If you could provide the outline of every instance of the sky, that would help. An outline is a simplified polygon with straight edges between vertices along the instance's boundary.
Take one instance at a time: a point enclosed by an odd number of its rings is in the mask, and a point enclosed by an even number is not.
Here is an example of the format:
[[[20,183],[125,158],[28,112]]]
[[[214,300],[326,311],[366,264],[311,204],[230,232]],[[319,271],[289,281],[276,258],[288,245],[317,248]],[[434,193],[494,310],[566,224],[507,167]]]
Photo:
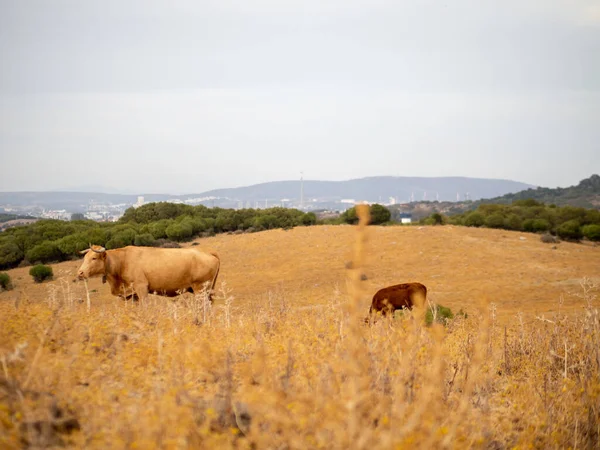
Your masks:
[[[294,179],[341,180],[371,176],[461,176],[508,179],[547,187],[570,186],[600,171],[600,3],[596,0],[221,0],[52,0],[0,0],[0,191],[83,189],[135,193],[197,193],[212,189]]]

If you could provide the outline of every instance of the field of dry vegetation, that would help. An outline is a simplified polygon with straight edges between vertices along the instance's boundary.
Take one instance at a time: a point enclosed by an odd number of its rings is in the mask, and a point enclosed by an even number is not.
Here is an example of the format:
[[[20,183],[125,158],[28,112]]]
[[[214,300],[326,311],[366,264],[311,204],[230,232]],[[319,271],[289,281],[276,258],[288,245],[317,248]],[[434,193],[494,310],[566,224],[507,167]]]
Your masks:
[[[89,311],[84,283],[72,283],[79,260],[54,265],[54,281],[35,285],[23,267],[9,271],[16,289],[0,294],[0,448],[66,446],[78,448],[249,448],[256,449],[355,448],[487,448],[600,448],[600,323],[598,289],[600,278],[600,247],[572,243],[543,244],[536,235],[497,230],[454,227],[380,227],[320,226],[238,235],[226,235],[198,240],[199,247],[218,251],[222,262],[215,301],[211,308],[202,297],[189,294],[173,299],[152,296],[143,304],[115,299],[99,279],[89,281]],[[425,283],[431,301],[467,313],[445,325],[423,326],[423,309],[369,326],[363,323],[373,292],[387,285],[412,281]]]

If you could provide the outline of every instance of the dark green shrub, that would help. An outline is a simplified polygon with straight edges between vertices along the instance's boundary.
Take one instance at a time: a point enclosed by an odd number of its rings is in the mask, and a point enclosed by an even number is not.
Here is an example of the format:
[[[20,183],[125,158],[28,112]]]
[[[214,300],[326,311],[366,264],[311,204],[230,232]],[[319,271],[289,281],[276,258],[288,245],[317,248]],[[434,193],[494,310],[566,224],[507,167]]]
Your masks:
[[[26,259],[34,263],[39,262],[45,263],[50,262],[57,261],[61,260],[62,254],[56,243],[51,241],[45,241],[35,246],[28,251],[26,255]]]
[[[374,204],[370,206],[370,217],[371,215],[370,223],[374,225],[381,224],[390,221],[391,217],[391,212],[385,207],[379,204]]]
[[[443,223],[443,219],[442,215],[436,212],[437,213],[433,213],[430,217],[432,220],[434,225],[440,225]]]
[[[161,239],[167,237],[166,230],[171,223],[170,220],[163,219],[156,222],[150,223],[148,226],[149,231],[155,239]]]
[[[180,223],[173,223],[167,227],[166,232],[167,237],[172,240],[177,241],[183,241],[192,237],[193,233],[193,229],[191,223],[184,222]]]
[[[63,256],[76,256],[79,252],[88,248],[90,241],[86,242],[82,234],[76,234],[74,235],[66,236],[56,242],[57,247]]]
[[[137,235],[135,236],[134,243],[135,246],[153,246],[155,242],[153,235],[149,233],[144,233],[146,234]]]
[[[41,264],[39,264],[34,266],[30,269],[29,273],[33,278],[35,282],[40,283],[48,279],[52,279],[53,275],[53,271],[51,267]]]
[[[510,213],[504,220],[504,226],[506,229],[518,231],[522,229],[522,220],[517,214],[513,213]]]
[[[22,251],[16,242],[6,240],[0,243],[0,269],[4,269],[8,268],[15,267],[23,260],[24,256]]]
[[[10,276],[6,273],[0,273],[0,291],[5,290],[10,290],[13,288],[12,283]]]
[[[301,224],[307,226],[313,225],[317,223],[317,218],[315,214],[311,212],[310,213],[306,213],[302,216],[301,220]]]
[[[474,227],[480,227],[484,225],[485,221],[484,216],[480,213],[476,211],[474,211],[469,214],[465,219],[464,224],[465,226]]]
[[[494,213],[487,217],[486,216],[485,223],[486,227],[493,228],[502,228],[504,224],[504,217],[499,213]]]
[[[441,305],[435,305],[436,313],[436,320],[438,323],[445,324],[451,319],[454,318],[454,314],[452,312],[450,308],[445,307]],[[434,315],[432,309],[428,307],[426,312],[425,319],[427,325],[431,325],[434,319]]]
[[[383,206],[379,204],[371,204],[370,207],[370,224],[374,225],[381,224],[387,222],[391,219],[391,213],[388,209]],[[356,211],[356,207],[352,207],[341,214],[340,218],[341,218],[343,222],[350,224],[358,224],[358,217]]]
[[[585,237],[591,241],[600,241],[600,225],[594,224],[589,224],[591,225],[587,225],[582,228],[582,233],[584,237]]]
[[[558,235],[561,239],[572,240],[580,240],[583,236],[579,222],[576,220],[570,220],[563,223],[558,227],[556,231]]]

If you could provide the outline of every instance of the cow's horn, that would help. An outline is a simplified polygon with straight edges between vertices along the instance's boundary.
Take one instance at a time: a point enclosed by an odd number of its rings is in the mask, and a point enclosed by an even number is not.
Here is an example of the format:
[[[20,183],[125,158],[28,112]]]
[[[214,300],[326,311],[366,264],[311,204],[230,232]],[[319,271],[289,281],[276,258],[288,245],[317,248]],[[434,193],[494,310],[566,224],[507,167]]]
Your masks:
[[[100,247],[100,249],[96,249],[92,247],[91,246],[91,250],[92,250],[97,253],[101,253],[105,252],[106,249],[104,247]]]
[[[90,249],[86,249],[79,252],[81,254],[85,254],[90,251]]]

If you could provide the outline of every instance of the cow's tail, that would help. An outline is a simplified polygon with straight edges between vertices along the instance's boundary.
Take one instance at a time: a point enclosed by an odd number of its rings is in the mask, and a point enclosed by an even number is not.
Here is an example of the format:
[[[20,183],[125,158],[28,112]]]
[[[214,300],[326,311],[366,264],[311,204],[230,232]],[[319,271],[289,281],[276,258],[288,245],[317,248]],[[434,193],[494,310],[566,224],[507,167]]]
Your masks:
[[[213,299],[212,297],[216,283],[217,278],[220,270],[220,259],[219,255],[215,252],[213,251],[208,252],[217,259],[217,268],[210,287],[209,294],[209,299],[212,303]]]

